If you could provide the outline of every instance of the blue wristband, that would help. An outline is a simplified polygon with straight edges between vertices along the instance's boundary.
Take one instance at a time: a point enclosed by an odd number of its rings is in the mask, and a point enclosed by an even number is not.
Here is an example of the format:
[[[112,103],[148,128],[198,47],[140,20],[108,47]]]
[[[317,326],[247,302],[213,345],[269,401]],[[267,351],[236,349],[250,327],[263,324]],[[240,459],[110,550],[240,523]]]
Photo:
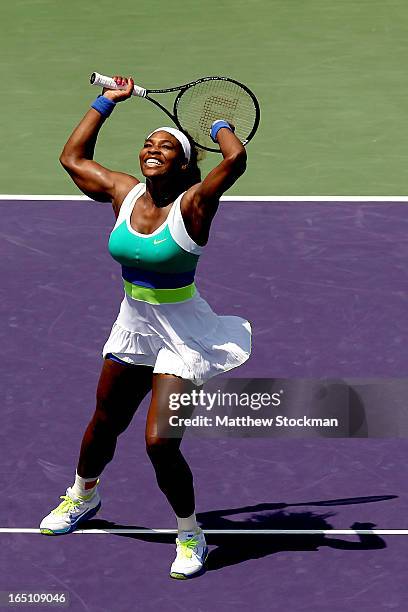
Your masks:
[[[116,103],[110,99],[100,95],[95,100],[90,106],[97,111],[105,118],[109,117],[115,107]]]
[[[233,132],[235,131],[228,122],[222,119],[218,120],[217,120],[212,123],[210,135],[212,140],[216,143],[216,138],[218,131],[222,128],[226,128]]]

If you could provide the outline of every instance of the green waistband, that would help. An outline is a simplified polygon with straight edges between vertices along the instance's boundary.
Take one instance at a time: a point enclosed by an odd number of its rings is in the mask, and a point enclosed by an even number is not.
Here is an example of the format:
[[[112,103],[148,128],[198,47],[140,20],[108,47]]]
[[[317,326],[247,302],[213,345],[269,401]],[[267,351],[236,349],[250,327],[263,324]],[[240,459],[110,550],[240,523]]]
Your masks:
[[[133,299],[153,304],[174,303],[185,301],[193,297],[194,296],[196,289],[194,282],[184,287],[173,289],[156,289],[135,285],[123,279],[126,294],[133,298]]]

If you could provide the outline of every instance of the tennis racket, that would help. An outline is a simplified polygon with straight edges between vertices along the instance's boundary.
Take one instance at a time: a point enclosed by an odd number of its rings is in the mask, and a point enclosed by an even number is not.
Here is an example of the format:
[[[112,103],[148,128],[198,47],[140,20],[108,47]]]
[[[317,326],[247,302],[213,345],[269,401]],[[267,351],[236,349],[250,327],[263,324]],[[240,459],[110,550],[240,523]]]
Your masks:
[[[245,145],[252,139],[258,127],[260,119],[260,110],[258,101],[250,89],[237,81],[226,77],[213,76],[202,78],[187,84],[165,89],[145,89],[135,85],[133,95],[144,98],[153,103],[166,113],[177,126],[181,130],[187,133],[198,147],[209,151],[220,152],[219,147],[210,139],[210,131],[212,123],[216,120],[223,119],[234,125],[236,137]],[[125,89],[125,87],[118,87],[112,78],[93,72],[90,78],[91,84],[109,89]],[[171,112],[149,94],[166,94],[170,92],[178,92]]]

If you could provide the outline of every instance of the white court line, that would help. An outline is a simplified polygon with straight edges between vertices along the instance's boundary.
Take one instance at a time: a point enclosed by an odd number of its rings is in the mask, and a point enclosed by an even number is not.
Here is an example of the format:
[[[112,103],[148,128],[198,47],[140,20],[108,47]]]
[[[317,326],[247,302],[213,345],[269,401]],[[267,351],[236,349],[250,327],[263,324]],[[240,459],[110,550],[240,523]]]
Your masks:
[[[231,201],[234,202],[354,202],[356,203],[385,202],[408,203],[408,196],[338,196],[329,195],[325,196],[223,196],[220,201],[227,202]],[[20,195],[16,194],[0,194],[0,200],[41,201],[84,201],[95,202],[84,195],[40,195],[36,194],[30,195],[24,194]]]
[[[203,529],[204,534],[265,535],[408,535],[408,529],[360,529],[339,529],[317,530],[300,530],[292,529],[288,530],[276,529],[257,529],[253,530],[249,529]],[[177,529],[120,528],[122,529],[108,528],[106,529],[99,529],[77,530],[72,533],[76,534],[89,535],[100,534],[149,534],[153,535],[158,534],[177,534]],[[39,534],[41,530],[30,528],[0,528],[0,533],[16,533]]]

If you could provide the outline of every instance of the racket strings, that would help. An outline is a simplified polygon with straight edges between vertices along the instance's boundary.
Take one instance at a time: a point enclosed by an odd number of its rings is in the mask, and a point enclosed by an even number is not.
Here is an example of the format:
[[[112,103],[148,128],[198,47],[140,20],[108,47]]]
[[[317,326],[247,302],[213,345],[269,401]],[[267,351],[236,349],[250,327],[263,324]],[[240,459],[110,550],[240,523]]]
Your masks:
[[[233,120],[225,116],[231,117],[235,116],[235,112],[239,101],[235,99],[230,99],[217,95],[215,96],[211,96],[206,99],[203,104],[203,111],[199,120],[199,124],[202,132],[208,135],[207,131],[208,125],[210,125],[219,118],[226,118],[229,122]],[[221,117],[220,112],[224,113]]]
[[[200,146],[212,149],[216,147],[210,137],[211,124],[216,120],[223,118],[235,126],[235,132],[240,141],[245,142],[253,129],[256,121],[257,113],[256,105],[250,94],[238,84],[230,81],[218,79],[213,79],[197,83],[183,92],[179,97],[176,110],[178,121]]]

